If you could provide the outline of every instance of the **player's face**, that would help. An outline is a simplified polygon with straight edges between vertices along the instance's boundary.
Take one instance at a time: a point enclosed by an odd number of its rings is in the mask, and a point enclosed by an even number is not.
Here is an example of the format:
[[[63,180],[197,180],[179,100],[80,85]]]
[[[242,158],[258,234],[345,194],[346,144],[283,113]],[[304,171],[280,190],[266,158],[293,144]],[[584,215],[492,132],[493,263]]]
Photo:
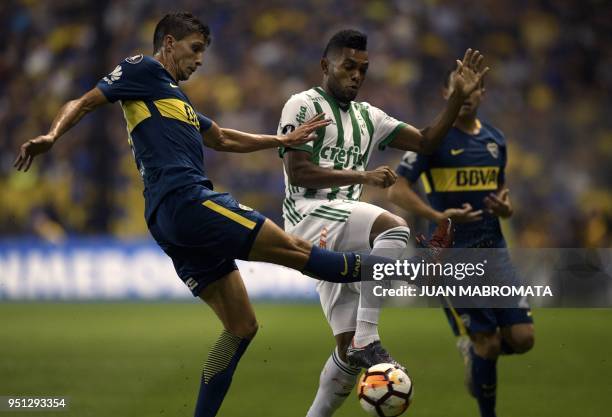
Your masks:
[[[471,93],[469,97],[464,102],[460,110],[459,115],[461,117],[476,116],[478,108],[482,100],[484,92],[484,87],[479,87]]]
[[[206,45],[204,37],[201,33],[193,33],[176,42],[173,52],[173,56],[177,71],[177,81],[186,81],[198,67],[202,65],[204,50],[205,52]]]
[[[476,117],[478,109],[481,103],[484,96],[485,90],[484,85],[481,85],[473,91],[470,95],[464,102],[459,112],[459,117]],[[444,89],[444,96],[447,100],[452,93],[452,89]]]
[[[327,78],[327,86],[335,98],[342,102],[347,103],[355,99],[361,86],[365,79],[369,63],[367,51],[361,51],[349,48],[343,48],[342,51],[335,54],[327,58],[327,68],[323,67],[324,73]]]

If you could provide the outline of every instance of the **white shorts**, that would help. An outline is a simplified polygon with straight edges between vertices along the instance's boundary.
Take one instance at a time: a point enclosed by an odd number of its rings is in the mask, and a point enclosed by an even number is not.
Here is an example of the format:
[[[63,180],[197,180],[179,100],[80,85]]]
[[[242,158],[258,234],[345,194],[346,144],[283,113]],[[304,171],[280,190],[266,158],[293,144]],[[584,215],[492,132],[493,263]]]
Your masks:
[[[370,251],[370,232],[375,221],[385,210],[374,205],[362,202],[349,200],[336,200],[332,201],[322,200],[297,201],[299,212],[304,213],[311,213],[293,227],[285,227],[288,233],[299,236],[315,245],[335,251]],[[360,296],[360,283],[341,284],[323,281],[319,281],[317,288],[323,310],[334,335],[355,331],[357,314]],[[339,214],[325,218],[315,215],[322,211]],[[330,219],[335,216],[337,220]]]

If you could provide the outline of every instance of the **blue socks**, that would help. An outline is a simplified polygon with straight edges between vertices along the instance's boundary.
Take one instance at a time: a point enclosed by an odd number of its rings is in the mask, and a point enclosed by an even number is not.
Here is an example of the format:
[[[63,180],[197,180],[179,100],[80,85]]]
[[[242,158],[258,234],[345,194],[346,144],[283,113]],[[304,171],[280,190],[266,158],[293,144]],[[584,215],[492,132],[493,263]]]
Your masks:
[[[309,275],[325,281],[340,283],[357,282],[361,281],[361,269],[364,264],[383,263],[393,262],[392,259],[369,254],[365,255],[363,254],[334,252],[314,246],[313,246],[308,260],[302,272]]]
[[[496,384],[497,376],[496,369],[497,359],[492,360],[483,358],[477,355],[471,347],[470,352],[472,360],[472,377],[473,391],[479,405],[481,417],[496,417],[495,411],[496,397]]]
[[[194,416],[197,417],[212,417],[216,416],[219,409],[232,381],[232,377],[236,369],[238,362],[246,350],[250,342],[250,339],[241,338],[226,331],[223,332],[211,350],[204,366],[201,383]]]

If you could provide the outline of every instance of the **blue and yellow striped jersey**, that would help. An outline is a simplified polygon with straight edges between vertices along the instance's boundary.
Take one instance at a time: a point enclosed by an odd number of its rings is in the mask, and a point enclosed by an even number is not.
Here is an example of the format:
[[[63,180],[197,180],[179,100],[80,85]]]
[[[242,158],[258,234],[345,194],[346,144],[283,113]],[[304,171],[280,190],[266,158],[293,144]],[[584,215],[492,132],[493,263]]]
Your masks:
[[[453,126],[439,148],[432,155],[423,155],[408,151],[404,156],[397,170],[398,174],[404,177],[411,183],[421,180],[431,206],[438,211],[443,211],[449,208],[461,208],[464,203],[470,203],[475,210],[485,209],[484,199],[489,193],[497,191],[505,182],[505,168],[507,159],[505,138],[499,130],[486,123],[482,123],[479,134],[470,135]],[[455,244],[459,247],[497,247],[505,245],[498,218],[485,213],[482,221],[455,225]],[[436,226],[431,225],[430,231]]]
[[[159,61],[151,57],[139,55],[125,59],[109,74],[98,82],[97,86],[111,103],[120,100],[127,126],[129,141],[133,151],[137,167],[144,181],[145,216],[148,221],[158,205],[166,194],[177,188],[196,183],[201,183],[212,189],[212,184],[205,174],[204,163],[204,150],[201,132],[207,130],[213,124],[209,119],[195,111],[187,96],[181,91],[176,82]]]

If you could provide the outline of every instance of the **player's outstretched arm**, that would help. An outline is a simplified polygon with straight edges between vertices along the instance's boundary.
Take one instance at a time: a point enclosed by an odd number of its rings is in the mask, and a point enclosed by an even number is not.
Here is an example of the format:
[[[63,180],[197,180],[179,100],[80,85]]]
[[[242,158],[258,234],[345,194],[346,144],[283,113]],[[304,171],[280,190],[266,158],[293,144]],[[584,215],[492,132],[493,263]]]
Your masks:
[[[247,153],[269,148],[298,146],[311,141],[316,138],[315,131],[320,128],[329,125],[332,121],[329,119],[325,119],[323,112],[312,118],[287,135],[267,135],[253,134],[231,129],[220,128],[217,124],[213,122],[210,128],[202,134],[205,145],[216,150],[226,152]]]
[[[364,184],[374,186],[381,188],[386,188],[394,184],[397,179],[397,175],[389,166],[381,166],[372,171],[338,170],[322,167],[313,163],[309,152],[298,150],[288,149],[283,158],[289,182],[293,186],[315,189],[319,189],[357,184]]]
[[[100,106],[109,102],[99,88],[94,88],[78,99],[72,100],[63,105],[53,121],[48,133],[32,139],[24,143],[20,148],[19,154],[14,162],[14,166],[19,170],[27,171],[30,167],[35,156],[49,151],[57,140],[65,133],[79,122],[84,116]]]
[[[465,203],[462,208],[450,208],[442,212],[436,210],[424,201],[412,188],[412,183],[401,176],[396,184],[389,189],[388,196],[391,202],[405,210],[438,223],[448,218],[452,220],[456,223],[464,223],[482,220],[482,210],[474,210],[470,204]]]
[[[467,49],[462,61],[456,60],[457,66],[451,75],[449,88],[451,92],[446,107],[430,126],[420,130],[410,125],[403,126],[389,146],[394,148],[427,154],[432,152],[437,148],[452,126],[456,119],[463,103],[478,86],[485,75],[489,71],[489,67],[484,67],[483,63],[484,59],[483,55],[477,50]]]

